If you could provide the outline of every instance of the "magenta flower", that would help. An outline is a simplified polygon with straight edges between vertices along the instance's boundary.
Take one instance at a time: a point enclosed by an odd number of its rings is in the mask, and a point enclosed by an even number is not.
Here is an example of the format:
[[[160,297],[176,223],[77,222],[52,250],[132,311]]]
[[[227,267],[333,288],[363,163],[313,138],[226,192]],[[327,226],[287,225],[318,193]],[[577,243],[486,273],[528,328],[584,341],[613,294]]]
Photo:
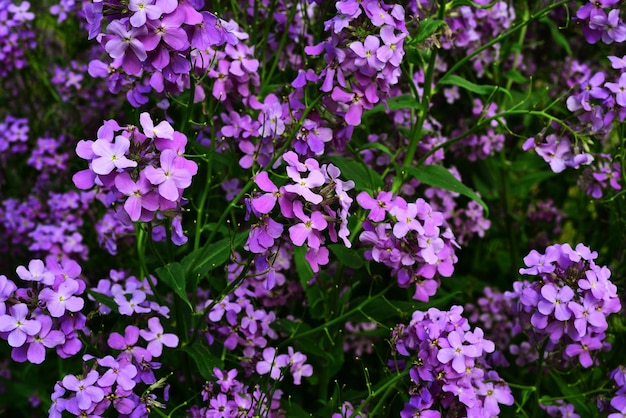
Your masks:
[[[379,70],[384,67],[384,63],[377,58],[377,52],[380,46],[380,40],[377,36],[368,35],[363,43],[358,41],[350,43],[350,48],[359,58],[355,59],[355,65],[358,67],[362,67],[366,65],[374,69]]]
[[[52,317],[58,318],[64,315],[66,310],[69,312],[78,312],[84,307],[84,300],[78,296],[74,296],[79,290],[79,285],[78,281],[71,279],[67,279],[60,284],[57,292],[50,288],[44,288],[41,292],[39,296],[42,301],[46,302],[46,307]]]
[[[78,403],[78,407],[83,411],[89,409],[93,403],[97,403],[103,400],[105,395],[104,391],[99,387],[94,385],[100,376],[96,370],[91,370],[84,379],[79,379],[73,375],[68,375],[63,378],[62,384],[65,389],[76,392],[76,399]]]
[[[143,208],[149,211],[156,211],[159,207],[159,198],[157,194],[152,192],[152,186],[145,177],[144,172],[141,172],[138,181],[134,182],[126,171],[115,177],[115,185],[120,192],[128,197],[124,203],[124,208],[132,221],[138,221],[141,217]]]
[[[618,104],[623,107],[626,107],[626,73],[622,73],[617,83],[606,82],[605,86],[612,92],[615,93],[615,99]]]
[[[310,217],[305,215],[303,211],[303,204],[299,201],[294,201],[293,205],[293,209],[295,216],[303,222],[290,227],[289,230],[290,237],[293,243],[298,246],[302,246],[305,240],[310,248],[319,248],[321,243],[321,237],[319,232],[325,229],[328,224],[322,213],[318,211],[313,212]]]
[[[19,303],[10,308],[11,315],[0,315],[0,332],[9,332],[7,339],[8,343],[11,347],[21,347],[26,341],[27,336],[35,336],[41,329],[42,325],[39,321],[26,319],[29,312],[27,304]]]
[[[307,178],[302,178],[298,170],[290,166],[286,168],[288,176],[297,184],[291,184],[284,186],[285,191],[297,194],[305,198],[309,202],[316,204],[322,203],[323,197],[315,193],[310,189],[323,185],[325,182],[324,174],[320,171],[316,170],[311,171]]]
[[[187,34],[181,26],[186,15],[179,13],[174,13],[163,18],[162,20],[150,22],[147,25],[150,29],[148,33],[140,38],[146,51],[152,51],[156,49],[160,46],[162,41],[175,51],[181,51],[189,47],[189,42]]]
[[[147,349],[152,353],[153,357],[159,357],[162,353],[162,349],[163,345],[172,348],[176,347],[179,342],[179,338],[175,334],[165,333],[158,317],[153,317],[148,320],[149,331],[144,330],[140,330],[140,335],[144,340],[148,341]]]
[[[566,321],[571,317],[572,313],[568,306],[568,302],[573,299],[574,295],[575,295],[572,289],[568,286],[564,286],[559,289],[552,283],[548,283],[541,288],[541,294],[544,299],[538,301],[538,311],[544,315],[549,315],[554,311],[555,318],[560,321]]]
[[[179,189],[183,189],[189,187],[191,183],[191,173],[185,169],[180,167],[177,154],[174,150],[166,149],[161,154],[160,161],[161,167],[157,169],[151,166],[146,167],[144,171],[147,179],[153,184],[158,186],[159,194],[166,199],[172,201],[177,201],[180,196]]]
[[[128,151],[130,147],[130,143],[129,139],[119,134],[115,139],[114,144],[104,139],[97,139],[92,145],[92,151],[96,157],[92,162],[92,168],[95,173],[101,175],[107,175],[116,169],[119,170],[138,166],[136,162],[128,159],[125,155]]]

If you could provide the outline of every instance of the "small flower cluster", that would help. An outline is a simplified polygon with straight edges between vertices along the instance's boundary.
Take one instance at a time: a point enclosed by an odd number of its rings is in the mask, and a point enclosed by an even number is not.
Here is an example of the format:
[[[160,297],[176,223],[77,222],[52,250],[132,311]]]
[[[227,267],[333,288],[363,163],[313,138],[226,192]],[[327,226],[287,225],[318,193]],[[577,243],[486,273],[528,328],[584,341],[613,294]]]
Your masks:
[[[216,417],[235,417],[256,416],[273,417],[280,416],[279,412],[282,393],[280,389],[274,390],[269,398],[268,394],[269,388],[262,390],[260,385],[248,386],[236,379],[238,373],[237,369],[223,370],[216,367],[213,371],[216,381],[206,383],[202,391],[202,398],[204,402],[208,402],[208,406],[202,407],[195,406],[188,412],[190,417],[195,418]]]
[[[446,17],[447,29],[441,39],[441,46],[446,49],[469,55],[489,41],[510,27],[515,18],[515,10],[512,4],[504,1],[488,2],[476,2],[484,6],[488,5],[491,7],[477,7],[466,5],[458,7],[458,11]],[[478,77],[482,77],[487,69],[495,62],[500,60],[500,43],[497,43],[490,48],[472,57],[472,65]],[[438,2],[429,2],[434,5]],[[436,12],[431,12],[433,16]]]
[[[410,365],[409,373],[412,383],[409,400],[401,413],[401,417],[406,418],[417,416],[424,417],[441,417],[440,407],[448,413],[443,416],[497,416],[500,412],[500,405],[512,405],[514,401],[510,388],[484,361],[485,354],[495,351],[494,343],[484,337],[483,329],[476,328],[472,331],[468,321],[462,316],[463,308],[459,306],[454,306],[448,311],[441,311],[433,307],[426,312],[415,311],[409,325],[399,324],[393,329],[391,341],[394,352],[408,358],[400,360],[390,361],[390,367],[396,372]]]
[[[492,119],[486,133],[482,134],[471,134],[451,146],[451,150],[455,156],[469,159],[470,161],[483,160],[494,154],[502,149],[504,145],[505,137],[498,129],[500,125],[505,126],[505,121],[501,118],[497,119]],[[473,115],[482,119],[492,118],[496,116],[498,109],[496,103],[491,103],[484,105],[479,99],[475,99],[472,111]],[[469,129],[466,123],[462,122],[461,126],[451,132],[451,136],[454,137],[466,133]],[[476,123],[473,119],[471,123]]]
[[[582,165],[590,165],[593,161],[593,156],[576,148],[565,133],[551,133],[546,135],[542,134],[527,139],[524,143],[522,148],[525,152],[533,148],[537,154],[543,158],[545,162],[549,164],[552,171],[556,173],[560,173],[568,167],[577,169]]]
[[[407,288],[413,284],[415,285],[414,299],[427,302],[429,297],[434,295],[439,286],[438,276],[448,277],[452,275],[457,260],[454,248],[458,245],[452,232],[445,222],[443,214],[435,210],[421,197],[411,204],[401,197],[393,196],[391,192],[380,191],[374,199],[366,192],[361,192],[357,197],[358,205],[370,211],[363,225],[364,230],[359,237],[360,241],[373,247],[365,252],[365,258],[384,264],[392,269],[392,274],[397,278],[399,287]]]
[[[578,244],[575,249],[568,244],[547,246],[544,255],[533,249],[523,260],[527,267],[520,269],[520,274],[535,276],[540,280],[534,282],[520,281],[514,283],[512,292],[506,293],[514,308],[513,316],[518,318],[515,333],[526,332],[534,344],[545,341],[544,353],[561,352],[564,361],[573,361],[577,358],[580,364],[586,368],[595,364],[592,357],[593,351],[609,347],[604,335],[608,327],[607,318],[610,314],[620,311],[621,306],[616,287],[610,280],[611,272],[606,266],[599,266],[593,261],[598,255],[582,244]]]
[[[461,245],[465,245],[469,240],[475,236],[484,237],[485,233],[491,226],[491,221],[485,217],[484,208],[476,201],[470,200],[465,207],[459,207],[456,199],[460,196],[459,193],[437,188],[430,187],[424,190],[424,196],[428,198],[429,203],[433,210],[441,212],[447,223],[451,225],[454,229],[456,241]],[[460,182],[461,178],[459,172],[455,167],[450,167],[449,170]]]
[[[313,373],[313,369],[310,364],[306,364],[307,356],[294,350],[290,345],[288,348],[288,354],[277,354],[277,350],[272,347],[268,347],[263,350],[262,357],[255,365],[256,372],[260,375],[269,374],[270,378],[274,380],[282,380],[288,369],[292,377],[295,385],[300,385],[302,377],[310,377]]]
[[[83,242],[83,236],[81,230],[84,223],[83,217],[87,210],[91,197],[74,191],[63,193],[47,192],[38,198],[32,195],[22,203],[13,198],[6,199],[0,203],[0,225],[3,229],[4,238],[0,248],[6,248],[9,253],[20,254],[20,248],[36,252],[44,257],[48,255],[53,255],[57,257],[70,256],[86,259],[88,254],[87,246]]]
[[[591,44],[594,44],[601,40],[604,44],[610,44],[614,42],[619,43],[626,41],[626,24],[621,20],[619,6],[620,0],[593,0],[583,5],[576,11],[576,20],[582,27],[582,32],[587,42]],[[617,8],[612,8],[617,5]]]
[[[579,187],[584,190],[586,194],[596,199],[601,199],[604,195],[605,191],[613,189],[617,191],[621,190],[620,178],[622,178],[621,169],[621,165],[618,161],[613,161],[611,154],[602,153],[597,156],[593,164],[586,169],[578,181]]]
[[[26,143],[28,140],[29,126],[28,119],[24,118],[18,118],[8,115],[0,123],[0,151],[3,153],[2,160],[8,155],[24,153],[27,149]]]
[[[99,280],[97,286],[92,290],[113,299],[116,306],[115,312],[128,317],[134,314],[148,314],[152,312],[168,317],[170,309],[166,306],[162,306],[150,299],[154,299],[154,294],[152,290],[152,286],[156,287],[156,279],[152,276],[143,280],[139,280],[134,276],[128,276],[122,271],[110,270],[109,278]],[[111,313],[111,308],[100,303],[98,309],[101,314],[107,314]],[[94,300],[92,296],[88,296],[90,300]],[[149,281],[153,282],[151,286]]]
[[[307,246],[306,258],[314,272],[319,272],[319,266],[329,264],[329,250],[325,245],[326,239],[324,231],[333,243],[341,239],[346,247],[350,247],[348,224],[349,211],[352,201],[347,192],[354,187],[354,182],[340,180],[341,171],[332,164],[324,164],[320,166],[317,160],[310,158],[301,163],[296,153],[289,151],[282,156],[282,160],[287,164],[286,170],[290,183],[279,187],[270,180],[267,172],[260,172],[254,178],[257,186],[265,193],[253,197],[250,201],[249,208],[259,220],[251,229],[245,248],[256,254],[265,254],[268,261],[273,259],[272,255],[275,251],[276,240],[283,239],[284,224],[272,218],[270,214],[278,202],[281,216],[293,224],[288,228],[290,242],[296,246]],[[274,284],[268,283],[269,288]]]
[[[75,185],[81,189],[86,190],[95,186],[99,188],[99,198],[108,206],[115,202],[123,203],[123,210],[117,212],[118,219],[125,223],[140,221],[145,222],[162,219],[165,213],[178,213],[185,202],[182,196],[183,190],[191,185],[191,179],[197,172],[197,164],[183,156],[187,142],[185,135],[173,129],[167,120],[155,125],[148,113],[141,113],[140,118],[142,133],[136,126],[121,127],[113,120],[106,121],[98,131],[98,137],[95,141],[83,140],[78,143],[76,150],[78,156],[90,162],[88,169],[76,173],[73,178]],[[173,240],[178,246],[185,242],[186,238],[174,233]]]
[[[526,214],[526,225],[531,229],[526,233],[529,235],[528,246],[529,249],[535,248],[545,248],[553,241],[552,237],[558,237],[562,230],[564,220],[568,215],[563,210],[558,207],[552,199],[539,200],[529,205]]]
[[[612,412],[607,418],[623,418],[626,414],[626,367],[621,365],[610,372],[609,376],[615,384],[615,394],[610,401],[610,405],[606,405],[603,412]]]
[[[95,360],[95,365],[85,369],[83,376],[68,375],[55,385],[55,389],[52,395],[52,404],[49,411],[50,417],[61,417],[64,410],[75,416],[101,416],[111,405],[120,415],[133,417],[147,416],[149,409],[156,401],[151,396],[140,396],[132,391],[137,384],[154,385],[157,381],[153,371],[161,366],[152,359],[161,356],[163,347],[176,347],[179,342],[177,335],[164,332],[158,317],[151,317],[148,321],[149,330],[144,330],[134,326],[127,326],[123,336],[115,332],[110,334],[107,343],[111,349],[122,351],[115,357],[108,355],[103,358],[95,358],[89,355],[82,357],[86,361]],[[148,344],[146,348],[137,345],[140,335]]]
[[[28,62],[26,56],[27,51],[35,48],[36,44],[35,37],[30,27],[30,23],[35,17],[33,13],[29,11],[31,4],[27,1],[23,1],[18,5],[10,0],[0,1],[0,77],[5,78],[15,69],[21,69],[27,66]]]
[[[325,98],[325,103],[332,112],[342,117],[349,126],[356,126],[360,124],[363,111],[370,109],[377,103],[389,96],[391,86],[397,84],[401,73],[400,64],[404,55],[404,40],[407,34],[404,18],[404,8],[398,4],[391,5],[375,0],[358,1],[354,0],[341,0],[336,3],[337,15],[325,22],[325,29],[330,32],[330,38],[316,45],[305,47],[306,55],[317,56],[323,54],[326,65],[319,74],[319,80],[322,80],[321,91],[331,94]],[[351,30],[358,27],[358,31]]]
[[[80,278],[81,268],[75,261],[67,259],[59,263],[54,257],[49,257],[45,262],[39,259],[30,260],[28,267],[18,266],[16,273],[24,283],[24,287],[19,287],[4,275],[0,275],[0,338],[4,339],[12,348],[11,356],[14,361],[40,364],[44,362],[47,349],[54,348],[60,357],[67,358],[77,354],[83,346],[79,338],[78,332],[90,333],[86,327],[86,316],[81,312],[84,307],[84,300],[82,296],[85,290],[85,282]]]
[[[96,38],[113,62],[108,63],[94,59],[89,65],[89,72],[92,76],[108,79],[110,92],[116,93],[126,88],[128,101],[136,108],[148,102],[147,94],[153,90],[164,95],[177,95],[191,86],[189,75],[193,66],[200,72],[214,79],[213,95],[220,100],[225,100],[227,93],[233,92],[247,96],[249,82],[258,85],[258,61],[252,57],[254,51],[239,42],[248,37],[234,21],[226,21],[216,17],[213,13],[197,10],[196,3],[189,0],[132,0],[119,4],[100,2],[85,2],[83,6],[90,39]],[[204,99],[204,91],[200,85],[195,88],[195,101]],[[217,51],[212,48],[225,45],[225,52]],[[102,20],[106,20],[106,30],[101,33]]]

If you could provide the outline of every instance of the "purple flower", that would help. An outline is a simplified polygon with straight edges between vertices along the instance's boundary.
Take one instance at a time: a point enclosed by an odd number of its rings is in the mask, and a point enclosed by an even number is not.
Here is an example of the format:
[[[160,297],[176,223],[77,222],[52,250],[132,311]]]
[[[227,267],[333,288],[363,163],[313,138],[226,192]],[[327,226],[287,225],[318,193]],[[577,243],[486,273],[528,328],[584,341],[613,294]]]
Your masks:
[[[48,271],[44,264],[42,260],[35,259],[30,261],[28,266],[28,270],[23,266],[17,266],[16,272],[21,279],[27,281],[31,281],[40,282],[45,285],[50,286],[54,283],[54,275]]]
[[[113,144],[105,139],[97,139],[92,145],[92,150],[96,158],[92,162],[92,168],[95,173],[101,175],[107,175],[116,169],[120,170],[137,166],[137,162],[127,159],[125,155],[128,151],[130,147],[130,143],[129,139],[122,135],[118,135]]]
[[[151,166],[146,167],[144,170],[146,178],[153,184],[158,186],[159,194],[169,201],[177,201],[180,196],[179,189],[183,189],[189,187],[191,183],[191,173],[183,167],[181,167],[180,160],[176,152],[170,149],[165,149],[161,154],[160,159],[161,167],[157,169]]]
[[[103,390],[99,387],[94,385],[100,376],[96,370],[91,370],[84,379],[79,379],[73,375],[68,375],[63,378],[62,384],[65,389],[76,392],[76,398],[78,403],[78,407],[82,410],[87,410],[91,407],[93,403],[97,403],[103,400],[105,395]]]
[[[134,182],[128,173],[124,172],[115,177],[115,182],[116,188],[128,198],[124,203],[124,208],[132,221],[138,221],[142,216],[142,208],[151,211],[156,211],[159,207],[159,199],[157,194],[152,192],[152,187],[146,178],[144,172],[142,171],[138,180]],[[147,220],[153,218],[150,214]]]
[[[29,312],[27,304],[19,303],[10,308],[11,315],[0,315],[0,332],[9,332],[7,339],[8,343],[11,347],[21,347],[26,341],[27,336],[35,336],[41,329],[42,325],[39,321],[26,319]]]
[[[293,207],[294,215],[303,222],[290,227],[289,230],[290,238],[295,245],[300,246],[306,241],[310,248],[319,248],[321,243],[321,237],[319,232],[325,229],[328,225],[326,220],[321,212],[317,211],[313,212],[310,217],[305,215],[303,212],[303,204],[299,201],[294,201]]]
[[[458,373],[463,373],[466,368],[466,358],[472,358],[477,357],[481,354],[475,345],[463,345],[464,339],[459,332],[453,331],[448,334],[447,341],[450,347],[441,348],[437,354],[437,359],[443,363],[448,363],[452,360],[452,368]]]
[[[147,55],[145,47],[138,37],[147,33],[145,25],[139,28],[128,28],[118,20],[114,20],[106,27],[109,33],[113,34],[105,44],[105,49],[113,59],[122,58],[122,66],[127,73],[134,75],[138,75],[141,71],[141,63],[147,59]]]
[[[149,138],[155,139],[158,138],[165,139],[174,140],[174,130],[168,121],[162,121],[156,126],[155,126],[148,112],[143,112],[140,116],[140,123],[143,129],[143,133]]]
[[[45,315],[38,315],[37,320],[41,325],[41,329],[36,335],[29,337],[27,347],[23,346],[18,348],[14,348],[12,352],[12,357],[15,361],[22,362],[26,360],[34,364],[40,364],[44,362],[46,353],[46,348],[52,348],[64,344],[65,340],[65,335],[62,331],[56,330],[52,330],[52,322],[51,318]]]
[[[50,313],[51,316],[58,318],[64,315],[66,310],[69,312],[78,312],[84,307],[84,300],[78,296],[74,296],[79,290],[79,282],[68,278],[58,286],[58,291],[48,288],[44,288],[40,294],[40,300],[46,302],[46,307]]]
[[[155,20],[160,18],[163,12],[160,7],[154,5],[154,0],[130,0],[128,5],[128,9],[133,12],[134,12],[130,19],[130,22],[132,26],[137,28],[142,26],[146,23],[146,19]]]
[[[617,83],[613,83],[609,82],[605,83],[605,85],[611,92],[615,93],[615,99],[618,104],[623,107],[626,107],[626,73],[622,73]]]
[[[137,368],[123,359],[121,363],[116,361],[110,354],[102,359],[98,359],[98,363],[100,366],[109,368],[98,380],[98,384],[102,387],[109,387],[116,383],[124,390],[132,390],[137,383],[133,380],[137,374]]]
[[[549,315],[554,311],[555,318],[560,321],[566,321],[571,317],[572,313],[568,308],[568,303],[574,296],[573,290],[568,286],[564,286],[559,289],[552,283],[548,283],[541,288],[541,294],[544,298],[538,302],[538,311],[544,315]]]
[[[308,178],[302,178],[298,170],[290,166],[286,168],[288,176],[297,184],[291,184],[284,186],[285,191],[297,194],[305,198],[309,202],[316,204],[322,203],[323,198],[318,194],[314,193],[311,189],[322,185],[326,182],[323,173],[317,169],[310,172]]]
[[[149,342],[147,348],[154,357],[159,357],[162,353],[162,349],[163,345],[172,348],[176,347],[179,342],[179,338],[174,334],[169,333],[165,334],[158,317],[153,317],[148,320],[149,331],[144,330],[140,330],[140,336],[145,340]]]
[[[287,367],[289,363],[289,356],[284,354],[278,355],[276,353],[276,349],[272,347],[268,347],[263,350],[262,357],[264,359],[256,363],[256,371],[261,375],[269,373],[271,378],[274,380],[280,379],[282,373],[280,369]]]

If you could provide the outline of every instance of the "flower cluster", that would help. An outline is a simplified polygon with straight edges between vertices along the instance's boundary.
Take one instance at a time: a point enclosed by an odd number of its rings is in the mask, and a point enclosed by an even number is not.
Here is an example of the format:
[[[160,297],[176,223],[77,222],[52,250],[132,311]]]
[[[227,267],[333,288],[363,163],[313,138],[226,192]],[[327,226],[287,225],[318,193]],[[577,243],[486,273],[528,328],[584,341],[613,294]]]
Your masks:
[[[73,181],[83,191],[98,185],[100,198],[107,206],[115,202],[122,203],[123,210],[117,212],[118,217],[124,224],[136,221],[149,222],[163,217],[165,213],[179,212],[185,201],[182,196],[184,189],[190,186],[192,177],[197,173],[197,164],[183,156],[187,142],[185,135],[173,129],[169,122],[163,121],[155,125],[148,113],[142,113],[140,117],[142,132],[136,126],[121,127],[113,120],[106,121],[98,131],[98,137],[95,141],[82,139],[75,148],[79,157],[89,161],[89,168],[74,174]],[[179,245],[185,242],[186,238],[174,234],[173,241]]]
[[[133,0],[120,4],[97,2],[85,2],[83,8],[87,21],[90,39],[96,38],[110,57],[111,63],[93,59],[89,65],[89,72],[92,76],[108,79],[110,92],[116,93],[126,89],[128,101],[136,108],[148,102],[147,94],[151,91],[161,93],[165,98],[167,94],[177,95],[191,86],[190,75],[193,66],[197,72],[207,75],[214,80],[213,95],[220,100],[225,100],[228,93],[236,92],[245,96],[249,95],[249,83],[258,85],[258,61],[252,57],[254,50],[239,42],[249,37],[234,21],[226,21],[207,11],[199,12],[194,2],[187,0],[176,1],[166,0]],[[194,92],[196,102],[206,97],[203,88],[197,85]],[[213,48],[225,46],[224,51],[218,51]],[[101,32],[104,20],[107,27]]]
[[[457,244],[452,232],[445,222],[443,214],[435,210],[423,198],[418,198],[415,202],[409,203],[401,197],[382,191],[374,199],[366,192],[361,192],[357,197],[358,204],[369,211],[367,219],[363,224],[363,231],[358,239],[372,248],[365,252],[365,258],[384,264],[392,269],[392,275],[397,278],[399,286],[405,288],[415,285],[414,299],[427,302],[429,297],[434,295],[439,285],[438,277],[450,277],[454,270],[454,265],[457,260],[454,249]]]
[[[161,366],[153,358],[161,357],[163,346],[176,347],[179,341],[176,335],[164,332],[158,317],[151,317],[148,321],[149,330],[144,330],[134,326],[126,327],[124,335],[114,332],[110,334],[107,343],[110,348],[122,351],[115,357],[108,355],[102,358],[95,358],[89,354],[82,357],[86,361],[95,360],[95,365],[85,369],[83,376],[67,375],[55,385],[55,390],[52,395],[53,402],[49,411],[50,417],[61,417],[64,410],[75,416],[101,415],[112,406],[120,414],[126,416],[147,416],[151,406],[158,403],[152,396],[140,396],[132,391],[139,384],[154,385],[157,381],[153,371]],[[148,343],[146,348],[137,344],[140,336]]]
[[[500,405],[512,405],[514,401],[510,388],[484,361],[485,354],[494,351],[494,343],[484,337],[482,329],[476,328],[472,331],[468,321],[462,316],[463,308],[459,306],[453,306],[448,312],[432,308],[425,312],[419,311],[414,312],[409,325],[401,324],[396,326],[393,331],[391,340],[393,352],[408,358],[400,360],[390,361],[390,366],[395,372],[409,366],[409,375],[413,384],[409,392],[410,398],[400,415],[404,418],[417,416],[426,417],[441,417],[440,407],[451,415],[484,416],[497,416],[500,412]]]
[[[579,179],[578,184],[585,193],[595,199],[601,199],[606,191],[611,189],[618,191],[622,188],[620,183],[621,175],[621,165],[618,161],[613,161],[610,154],[602,153],[598,155],[593,164],[586,168]]]
[[[375,0],[360,1],[350,0],[341,0],[336,3],[337,15],[325,22],[325,29],[330,32],[330,38],[316,45],[306,47],[305,52],[312,57],[323,54],[326,65],[319,73],[319,80],[322,80],[321,92],[332,93],[325,98],[325,104],[336,114],[342,117],[349,126],[356,126],[360,124],[363,111],[370,109],[377,103],[389,96],[391,86],[397,84],[401,71],[399,66],[404,54],[404,40],[407,35],[404,19],[404,10],[399,4],[391,5]],[[352,34],[351,27],[356,27],[360,30]]]
[[[11,356],[14,361],[40,364],[45,361],[47,349],[54,349],[61,358],[68,358],[78,353],[83,347],[78,332],[88,333],[86,326],[86,317],[82,312],[85,302],[82,296],[85,290],[86,284],[80,277],[81,267],[74,261],[67,259],[59,263],[54,257],[49,257],[45,262],[39,259],[30,260],[28,267],[18,266],[16,273],[23,283],[21,288],[4,275],[0,275],[0,338],[4,339],[12,349]]]
[[[279,416],[280,400],[283,392],[279,389],[275,390],[269,398],[260,385],[250,387],[237,379],[238,369],[224,370],[215,367],[213,371],[216,381],[206,383],[202,391],[202,400],[209,405],[201,408],[196,406],[189,410],[189,416],[194,418],[215,417],[240,417],[257,415],[269,417]]]
[[[594,0],[583,5],[576,11],[576,20],[582,27],[582,31],[588,43],[594,44],[601,40],[606,44],[610,44],[614,42],[619,43],[626,41],[626,24],[621,20],[619,8],[612,8],[621,2],[618,0]]]
[[[610,314],[620,311],[621,306],[616,287],[610,280],[611,272],[606,266],[597,266],[594,261],[598,254],[582,244],[573,248],[568,244],[547,246],[544,255],[533,249],[523,260],[527,267],[520,269],[520,274],[534,276],[540,280],[530,282],[525,280],[514,283],[512,292],[506,293],[514,309],[513,315],[518,318],[515,333],[524,332],[528,334],[532,344],[539,344],[545,340],[544,353],[561,353],[564,361],[578,361],[584,368],[594,365],[593,352],[607,347],[605,331],[608,327],[607,318]]]
[[[272,255],[275,251],[276,241],[283,238],[284,224],[274,219],[270,214],[278,203],[281,215],[292,225],[288,228],[289,238],[292,244],[299,247],[306,244],[307,248],[306,258],[314,272],[320,271],[318,266],[328,264],[329,249],[325,246],[326,234],[333,243],[341,239],[346,247],[352,247],[349,240],[348,217],[352,200],[347,193],[354,187],[354,182],[340,180],[341,171],[332,164],[324,164],[320,166],[317,160],[309,158],[302,163],[294,152],[290,151],[282,155],[282,160],[287,164],[286,171],[289,179],[289,183],[279,187],[270,180],[267,172],[260,172],[255,177],[255,183],[264,193],[252,198],[249,205],[251,210],[259,220],[251,229],[245,248],[256,254],[266,254],[268,260],[273,259]]]
[[[18,5],[9,0],[0,1],[0,77],[5,77],[14,70],[26,67],[28,63],[26,53],[30,50],[34,49],[36,45],[35,36],[30,27],[30,22],[34,19],[34,15],[30,10],[30,3],[27,1],[23,1]]]

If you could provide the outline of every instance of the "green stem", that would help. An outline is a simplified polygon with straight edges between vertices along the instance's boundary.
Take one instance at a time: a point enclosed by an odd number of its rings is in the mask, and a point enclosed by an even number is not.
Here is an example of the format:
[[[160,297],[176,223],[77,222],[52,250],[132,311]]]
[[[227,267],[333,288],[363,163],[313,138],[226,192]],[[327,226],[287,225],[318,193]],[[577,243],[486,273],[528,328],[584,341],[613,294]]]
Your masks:
[[[377,391],[372,391],[368,396],[361,404],[353,413],[350,417],[358,417],[363,410],[377,395],[377,394],[384,390],[382,397],[378,404],[375,408],[376,411],[384,400],[395,386],[397,382],[401,380],[409,374],[410,368],[407,368],[401,372],[396,374]],[[369,415],[374,416],[376,415],[373,412]]]
[[[312,335],[324,330],[333,325],[344,322],[349,317],[359,313],[363,308],[384,295],[390,290],[393,284],[387,287],[380,293],[372,297],[367,298],[356,307],[345,313],[317,327],[308,330],[303,332],[296,335],[292,335],[281,343],[280,345],[283,346],[293,341],[307,336]]]
[[[559,7],[567,4],[570,0],[562,0],[549,6],[535,14],[527,16],[529,18],[513,26],[471,53],[465,56],[458,61],[442,76],[440,80],[443,80],[447,77],[455,73],[455,71],[473,58],[494,45],[500,42],[512,34],[528,25],[532,21],[540,19],[548,14],[553,10]]]
[[[261,171],[268,170],[283,154],[290,145],[308,115],[322,98],[324,95],[320,95],[305,109],[297,124],[297,125],[285,143],[274,155],[272,159]],[[250,179],[243,187],[239,194],[230,202],[218,220],[216,225],[222,225],[232,210],[236,207],[238,202],[250,191],[254,185],[254,179]],[[209,249],[209,244],[212,243],[218,231],[216,227],[211,233],[205,243],[201,254],[194,259],[187,271],[187,272],[194,271],[200,261],[205,258]]]
[[[407,152],[404,159],[402,167],[405,168],[409,167],[413,161],[418,144],[422,137],[422,129],[429,110],[432,93],[432,85],[437,54],[437,49],[431,49],[431,51],[424,80],[424,85],[422,97],[420,103],[420,108],[417,117],[417,123],[413,126],[412,133]],[[438,14],[438,19],[443,20],[445,13],[445,0],[441,0],[439,5]],[[420,100],[416,90],[414,90],[416,100]],[[412,74],[409,74],[410,78],[409,82],[413,84]],[[402,185],[400,184],[394,188],[398,188]]]

